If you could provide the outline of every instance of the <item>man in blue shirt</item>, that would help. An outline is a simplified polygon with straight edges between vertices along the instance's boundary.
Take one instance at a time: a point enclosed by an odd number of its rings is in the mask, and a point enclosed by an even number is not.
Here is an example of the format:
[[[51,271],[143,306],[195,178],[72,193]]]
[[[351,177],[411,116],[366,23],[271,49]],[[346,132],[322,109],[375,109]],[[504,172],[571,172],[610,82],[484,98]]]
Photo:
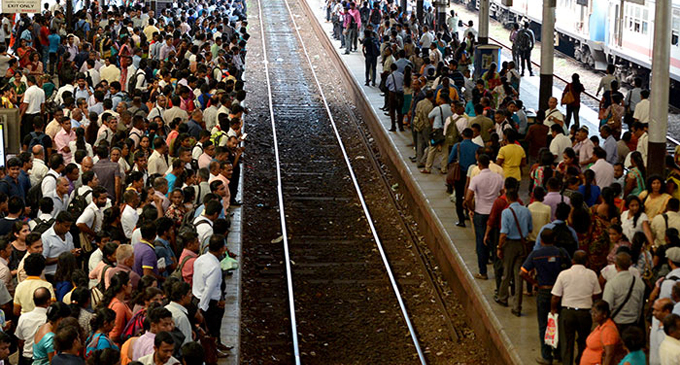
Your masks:
[[[465,227],[463,203],[465,196],[465,188],[467,172],[470,166],[476,164],[476,152],[480,147],[471,141],[473,133],[471,128],[465,128],[462,133],[463,140],[452,147],[448,160],[449,167],[454,161],[459,161],[460,171],[460,178],[454,183],[454,187],[456,196],[456,209],[458,217],[458,222],[455,224],[460,227]]]
[[[157,237],[154,245],[157,258],[164,258],[165,264],[165,268],[161,274],[164,277],[168,277],[175,269],[177,265],[177,259],[170,244],[171,234],[174,227],[174,223],[173,220],[167,217],[163,217],[155,221]]]
[[[522,265],[520,275],[528,282],[532,285],[538,287],[538,291],[536,299],[537,313],[539,325],[539,334],[541,345],[541,357],[536,359],[539,364],[548,364],[552,363],[553,357],[553,348],[544,344],[544,337],[547,326],[547,318],[551,308],[551,290],[556,281],[558,276],[561,271],[570,267],[571,263],[569,254],[562,248],[555,247],[555,235],[552,229],[544,227],[537,239],[537,243],[540,239],[541,244],[539,248],[532,251]],[[535,269],[537,271],[535,280],[529,273]]]
[[[55,69],[57,62],[57,54],[59,46],[61,42],[61,38],[58,33],[56,29],[52,28],[48,37],[49,45],[48,49],[49,65],[49,69],[51,74],[55,74]]]
[[[520,268],[526,256],[525,249],[525,238],[533,229],[531,212],[518,202],[518,192],[515,190],[506,191],[506,198],[509,204],[508,208],[503,211],[501,217],[501,226],[499,243],[497,249],[497,256],[503,260],[503,276],[497,296],[493,299],[502,306],[508,306],[509,286],[511,278],[514,278],[515,292],[515,299],[513,304],[512,313],[517,316],[521,316],[522,288],[522,283],[520,275]]]
[[[200,124],[203,118],[203,115],[200,108],[197,108],[192,112],[191,117],[187,123],[188,129],[188,134],[198,140],[200,139],[200,133],[203,129]]]
[[[19,176],[21,171],[22,163],[20,159],[13,156],[7,163],[7,174],[4,179],[0,180],[0,191],[6,194],[10,198],[15,196],[21,198],[19,199],[25,200],[25,193],[23,185],[19,182]]]
[[[575,230],[566,223],[567,220],[571,211],[570,205],[565,203],[559,203],[556,208],[555,213],[555,219],[541,228],[537,236],[535,245],[533,248],[534,251],[540,249],[542,237],[541,233],[546,230],[552,230],[555,237],[555,244],[557,247],[565,249],[570,256],[572,256],[578,248],[578,238]]]
[[[403,94],[404,75],[396,69],[399,67],[393,63],[390,68],[392,72],[388,75],[385,84],[388,91],[389,114],[391,121],[391,127],[389,131],[393,132],[396,131],[396,125],[398,125],[400,131],[404,131],[403,122],[403,116],[401,105],[403,104],[404,92]],[[397,118],[395,121],[395,113]]]

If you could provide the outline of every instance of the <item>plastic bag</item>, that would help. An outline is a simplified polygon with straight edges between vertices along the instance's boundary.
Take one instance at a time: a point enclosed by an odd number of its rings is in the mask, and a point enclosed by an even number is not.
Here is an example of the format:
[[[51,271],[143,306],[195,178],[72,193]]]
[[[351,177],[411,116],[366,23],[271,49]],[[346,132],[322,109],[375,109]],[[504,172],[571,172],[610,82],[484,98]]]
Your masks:
[[[558,314],[548,313],[548,322],[547,327],[545,332],[544,341],[545,345],[547,345],[557,349],[558,343]]]

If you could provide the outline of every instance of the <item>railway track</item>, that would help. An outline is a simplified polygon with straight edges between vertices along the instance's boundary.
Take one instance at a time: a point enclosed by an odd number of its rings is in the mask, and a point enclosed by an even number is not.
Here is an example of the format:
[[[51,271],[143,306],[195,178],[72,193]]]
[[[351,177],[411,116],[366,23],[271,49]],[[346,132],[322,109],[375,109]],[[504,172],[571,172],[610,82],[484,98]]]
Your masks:
[[[409,291],[422,285],[421,280],[397,278],[392,270],[405,271],[410,264],[402,261],[388,262],[387,251],[382,244],[383,240],[398,241],[397,234],[379,235],[342,140],[332,111],[287,0],[256,2],[259,9],[268,100],[276,166],[276,185],[281,237],[271,243],[283,245],[282,265],[268,265],[268,274],[253,279],[268,286],[278,280],[275,276],[285,276],[289,328],[286,332],[292,346],[292,362],[299,363],[307,355],[307,362],[315,358],[326,363],[370,363],[393,362],[426,364],[426,356],[401,294],[400,285]],[[276,304],[283,304],[283,297],[275,300],[264,298]],[[374,156],[370,155],[375,167],[380,166]],[[428,273],[426,282],[433,283],[432,275]],[[455,326],[449,324],[456,338]],[[439,308],[445,308],[442,300]]]

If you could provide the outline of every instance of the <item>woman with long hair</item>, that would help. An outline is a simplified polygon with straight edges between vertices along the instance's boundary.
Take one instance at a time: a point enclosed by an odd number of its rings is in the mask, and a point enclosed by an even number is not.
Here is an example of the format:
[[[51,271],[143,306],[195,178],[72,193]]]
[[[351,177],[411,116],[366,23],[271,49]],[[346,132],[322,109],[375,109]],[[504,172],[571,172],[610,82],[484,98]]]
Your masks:
[[[563,92],[561,100],[561,104],[566,106],[566,115],[564,123],[567,128],[569,127],[571,120],[573,115],[574,121],[574,125],[580,126],[579,112],[581,104],[580,96],[585,90],[584,86],[580,83],[580,75],[576,73],[572,74],[572,79],[571,83],[568,83]],[[565,103],[565,97],[567,93],[571,93],[571,98],[573,98],[573,102]]]
[[[680,199],[680,167],[676,162],[673,156],[667,154],[665,163],[666,169],[666,193],[677,199]],[[680,153],[676,153],[676,157],[680,156]]]
[[[76,287],[71,293],[71,302],[70,306],[71,312],[71,316],[77,319],[79,324],[87,335],[91,333],[91,320],[95,315],[90,311],[91,293],[86,287]]]
[[[96,112],[89,112],[88,118],[90,121],[85,131],[85,138],[86,142],[92,145],[96,142],[99,128],[98,120],[99,116]]]
[[[578,192],[574,192],[569,199],[572,207],[569,218],[569,224],[577,233],[580,242],[588,238],[591,222],[591,213],[584,201],[583,195]]]
[[[109,336],[109,334],[115,326],[116,314],[112,309],[106,308],[99,308],[95,313],[95,314],[91,321],[91,327],[94,331],[85,342],[86,344],[85,357],[89,358],[93,351],[102,350],[109,348],[116,350],[119,350],[119,346],[114,343]]]
[[[487,71],[482,75],[482,79],[485,83],[485,88],[488,90],[494,90],[498,86],[502,84],[500,76],[497,71],[497,64],[492,62]]]
[[[8,265],[13,276],[16,276],[16,272],[20,262],[24,257],[27,251],[26,238],[31,233],[27,222],[18,221],[12,224],[11,229],[7,237],[8,240],[12,246],[12,253],[11,253]]]
[[[588,253],[589,264],[589,268],[597,272],[606,266],[610,247],[609,235],[607,233],[608,228],[611,224],[619,222],[619,212],[614,201],[614,194],[612,188],[606,187],[601,192],[602,199],[601,203],[594,205],[591,209],[591,223],[588,238],[583,241],[581,249]]]
[[[544,188],[546,187],[546,182],[553,176],[553,172],[554,156],[547,148],[541,148],[538,153],[539,157],[539,161],[533,166],[530,174],[531,182],[530,188],[532,191],[534,187],[540,186]]]
[[[132,286],[129,281],[129,275],[125,272],[119,272],[111,278],[109,287],[105,291],[104,296],[100,304],[102,306],[113,310],[116,314],[116,318],[114,326],[109,335],[112,340],[119,345],[123,342],[120,337],[126,324],[132,317],[132,312],[124,300],[132,293]]]
[[[588,207],[592,207],[600,198],[600,189],[595,183],[595,172],[589,169],[584,172],[585,181],[583,185],[579,186],[578,192],[584,195],[585,202]]]
[[[62,253],[58,256],[57,266],[54,278],[55,284],[55,293],[58,301],[62,301],[64,296],[74,288],[72,281],[73,274],[78,268],[78,264],[76,258],[72,253],[67,251]]]
[[[571,167],[575,167],[580,173],[580,168],[578,164],[578,160],[577,160],[575,151],[571,147],[567,147],[563,153],[563,160],[558,164],[556,169],[558,173],[562,176],[566,175],[567,171]]]
[[[646,169],[643,161],[641,153],[639,151],[635,151],[631,154],[631,158],[630,160],[631,166],[625,180],[625,184],[624,195],[627,196],[632,194],[638,196],[641,192],[645,190]]]
[[[81,127],[75,128],[76,140],[74,141],[70,141],[68,146],[71,151],[74,152],[78,150],[82,150],[87,151],[87,156],[91,157],[95,156],[93,154],[92,146],[86,141],[85,136],[85,129]]]
[[[151,155],[152,151],[150,147],[151,143],[151,140],[149,135],[145,135],[140,138],[140,140],[139,145],[137,149],[137,151],[142,151],[146,153],[147,158]]]
[[[404,122],[405,125],[410,125],[411,116],[410,114],[414,91],[412,86],[413,80],[412,74],[412,70],[411,66],[407,65],[404,70],[403,83],[403,89],[404,97],[402,107],[402,114],[407,118]]]
[[[671,195],[667,194],[664,180],[658,175],[652,175],[647,179],[646,190],[640,193],[639,197],[644,206],[644,210],[650,221],[653,220],[656,215],[661,214],[665,212],[667,203],[671,199]]]
[[[626,236],[623,232],[621,225],[617,224],[612,224],[608,229],[609,239],[612,245],[609,253],[607,257],[608,264],[612,264],[615,263],[615,259],[618,248],[623,246],[630,247],[631,244]]]
[[[34,338],[33,355],[33,365],[46,365],[50,364],[56,352],[54,348],[54,338],[56,329],[60,322],[71,315],[70,307],[62,302],[55,302],[48,307],[46,314],[47,318],[47,322],[38,328]]]

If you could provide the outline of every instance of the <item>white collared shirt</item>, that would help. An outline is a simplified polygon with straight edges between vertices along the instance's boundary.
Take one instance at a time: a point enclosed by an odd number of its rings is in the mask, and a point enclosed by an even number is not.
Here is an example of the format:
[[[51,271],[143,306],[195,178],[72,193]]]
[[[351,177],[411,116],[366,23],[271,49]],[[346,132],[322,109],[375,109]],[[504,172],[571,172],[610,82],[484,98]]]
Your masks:
[[[213,222],[208,218],[202,214],[195,218],[193,222],[197,232],[201,250],[203,253],[203,249],[208,243],[209,238],[213,235]],[[208,223],[197,224],[204,221]]]
[[[654,317],[652,317],[652,323],[650,332],[649,336],[650,336],[649,344],[650,342],[649,355],[649,365],[660,365],[661,361],[659,355],[659,349],[661,344],[664,340],[666,336],[660,321]]]
[[[69,202],[69,198],[67,194],[62,195],[64,196],[59,196],[56,191],[51,191],[50,193],[44,196],[52,199],[54,206],[52,213],[52,217],[56,218],[59,213],[67,211],[68,206]]]
[[[46,323],[47,319],[46,313],[48,308],[40,307],[36,307],[30,312],[22,314],[19,318],[15,334],[19,340],[24,340],[23,355],[24,356],[32,359],[33,353],[34,337],[40,326]]]
[[[102,227],[103,218],[103,214],[100,208],[95,204],[97,203],[92,202],[84,209],[82,214],[77,219],[76,224],[80,224],[82,223],[86,225],[95,232],[99,232]]]
[[[567,147],[572,147],[572,143],[568,136],[561,133],[557,133],[557,134],[553,139],[550,144],[550,152],[556,157],[555,161],[558,163],[563,161],[563,154]]]
[[[680,341],[672,336],[667,335],[661,344],[659,348],[659,356],[661,361],[661,365],[675,365],[680,364]]]
[[[591,308],[593,303],[592,296],[602,293],[596,273],[582,265],[575,264],[569,269],[562,271],[559,275],[550,294],[561,297],[561,306],[570,308],[587,309]]]
[[[680,278],[680,268],[677,268],[668,273],[665,278],[667,279],[661,283],[659,298],[671,298],[672,287],[674,286],[676,282],[680,281],[680,280],[670,280],[670,278],[676,277]]]
[[[193,295],[199,299],[198,307],[205,312],[208,309],[210,300],[221,300],[221,292],[220,288],[222,280],[222,273],[219,260],[211,253],[207,253],[198,257],[194,263],[194,270],[192,290]]]
[[[126,238],[131,239],[133,231],[136,225],[139,218],[137,211],[129,205],[126,205],[122,213],[121,218],[121,224]]]
[[[47,166],[45,165],[44,161],[40,159],[34,158],[33,161],[33,166],[29,174],[29,179],[32,187],[40,183],[49,170]]]
[[[611,185],[614,178],[614,171],[613,166],[604,159],[598,159],[590,168],[595,174],[595,178],[597,185],[602,189]]]
[[[57,258],[62,253],[71,251],[74,247],[73,238],[70,232],[67,232],[64,239],[57,235],[54,229],[54,225],[52,227],[43,233],[41,237],[43,244],[43,256],[46,258]],[[55,264],[47,265],[45,269],[45,274],[55,274],[57,265],[55,262]]]
[[[173,322],[174,320],[175,325],[185,337],[182,345],[192,341],[192,332],[191,325],[188,318],[188,313],[187,309],[178,303],[173,301],[172,301],[164,307],[172,313]]]

